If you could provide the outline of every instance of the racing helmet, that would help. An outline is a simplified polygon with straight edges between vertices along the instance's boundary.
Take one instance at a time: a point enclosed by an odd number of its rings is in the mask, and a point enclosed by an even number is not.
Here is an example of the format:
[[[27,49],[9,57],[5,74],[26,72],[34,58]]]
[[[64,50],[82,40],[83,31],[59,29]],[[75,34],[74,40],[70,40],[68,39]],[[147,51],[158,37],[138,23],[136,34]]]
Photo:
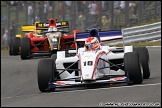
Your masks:
[[[95,37],[90,37],[86,39],[85,42],[85,50],[88,51],[94,51],[99,49],[100,47],[100,45],[98,39]]]
[[[57,30],[57,28],[53,26],[51,26],[48,28],[48,32],[58,31]]]

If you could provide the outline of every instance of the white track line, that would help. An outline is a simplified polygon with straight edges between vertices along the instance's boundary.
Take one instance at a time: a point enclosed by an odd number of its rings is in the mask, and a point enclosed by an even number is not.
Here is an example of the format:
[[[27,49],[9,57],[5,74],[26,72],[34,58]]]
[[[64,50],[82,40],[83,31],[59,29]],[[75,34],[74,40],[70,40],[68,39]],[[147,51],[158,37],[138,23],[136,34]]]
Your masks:
[[[50,92],[52,93],[56,93],[54,94],[59,93],[72,92],[81,91],[85,91],[94,90],[98,90],[111,89],[124,88],[138,87],[142,87],[149,86],[161,85],[161,83],[153,83],[155,84],[151,84],[137,85],[127,86],[113,87],[110,86],[110,88],[102,88],[92,89],[78,90],[67,91],[59,92]],[[24,95],[9,97],[2,97],[1,100],[6,99],[15,98],[22,97],[26,97],[30,96],[39,95],[39,93],[37,94]],[[40,94],[44,94],[46,93],[42,93]],[[49,94],[48,92],[47,94]],[[74,86],[74,88],[75,88],[75,87]]]

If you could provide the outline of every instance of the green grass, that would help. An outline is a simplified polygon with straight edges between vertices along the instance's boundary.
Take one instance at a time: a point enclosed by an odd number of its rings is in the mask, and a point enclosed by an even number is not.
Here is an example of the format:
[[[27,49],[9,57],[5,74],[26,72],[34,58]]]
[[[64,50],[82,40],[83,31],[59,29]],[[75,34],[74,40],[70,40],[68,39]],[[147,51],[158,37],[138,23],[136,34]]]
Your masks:
[[[158,42],[144,42],[134,43],[124,44],[127,46],[131,45],[135,47],[149,46],[161,46],[161,41],[156,41]],[[116,46],[120,47],[124,45],[122,44],[118,44],[116,45],[109,45],[112,46]]]
[[[161,22],[161,19],[159,18],[154,20],[153,20],[147,23],[142,23],[135,26],[140,26],[148,24],[153,24],[154,23]]]
[[[6,48],[1,48],[1,54],[6,53],[8,53],[8,49]]]

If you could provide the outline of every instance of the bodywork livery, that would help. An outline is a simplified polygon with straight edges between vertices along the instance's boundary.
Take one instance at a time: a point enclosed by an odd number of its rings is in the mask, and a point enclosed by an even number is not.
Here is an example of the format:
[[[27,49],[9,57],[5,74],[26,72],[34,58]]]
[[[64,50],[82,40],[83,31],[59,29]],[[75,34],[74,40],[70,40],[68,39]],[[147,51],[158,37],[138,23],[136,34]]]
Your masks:
[[[65,51],[58,51],[57,54],[53,54],[50,59],[43,59],[39,60],[38,65],[38,86],[40,91],[43,92],[50,90],[55,90],[55,88],[60,87],[66,87],[85,84],[104,83],[112,84],[115,83],[119,83],[123,82],[129,84],[138,84],[142,83],[143,79],[146,79],[150,77],[149,60],[149,55],[148,51],[146,47],[138,48],[133,48],[133,46],[127,46],[119,47],[111,47],[107,45],[104,46],[101,44],[100,49],[95,51],[85,51],[84,44],[85,39],[91,36],[91,32],[97,32],[94,36],[98,38],[100,42],[101,43],[104,41],[108,41],[116,39],[120,39],[123,40],[122,32],[121,30],[103,31],[96,31],[96,29],[94,29],[89,32],[77,33],[76,32],[74,36],[76,47],[77,45],[76,50],[69,50],[69,53],[74,53],[77,55],[66,57],[65,55]]]
[[[57,51],[61,50],[65,50],[67,48],[72,48],[69,46],[71,46],[74,40],[74,36],[73,34],[69,35],[64,34],[68,32],[69,31],[65,31],[64,28],[69,28],[68,22],[67,21],[57,22],[56,21],[54,18],[50,18],[52,19],[48,20],[48,23],[37,23],[35,28],[38,32],[38,30],[42,31],[37,34],[29,33],[27,37],[23,37],[21,40],[21,59],[30,59],[31,57],[38,56],[44,56],[48,55],[51,56],[51,54],[55,54]],[[56,27],[57,29],[57,31],[48,31],[48,30],[53,27]]]

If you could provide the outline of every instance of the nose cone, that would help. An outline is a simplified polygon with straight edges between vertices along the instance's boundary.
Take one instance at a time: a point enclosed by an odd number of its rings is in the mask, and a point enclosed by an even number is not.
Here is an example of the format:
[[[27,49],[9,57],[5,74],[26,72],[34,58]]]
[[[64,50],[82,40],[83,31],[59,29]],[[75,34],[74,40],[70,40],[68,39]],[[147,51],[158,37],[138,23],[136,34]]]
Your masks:
[[[83,52],[86,53],[82,56],[81,57],[81,64],[82,78],[84,80],[91,80],[95,77],[93,77],[96,69],[95,65],[96,67],[95,62],[95,53],[89,52]]]

